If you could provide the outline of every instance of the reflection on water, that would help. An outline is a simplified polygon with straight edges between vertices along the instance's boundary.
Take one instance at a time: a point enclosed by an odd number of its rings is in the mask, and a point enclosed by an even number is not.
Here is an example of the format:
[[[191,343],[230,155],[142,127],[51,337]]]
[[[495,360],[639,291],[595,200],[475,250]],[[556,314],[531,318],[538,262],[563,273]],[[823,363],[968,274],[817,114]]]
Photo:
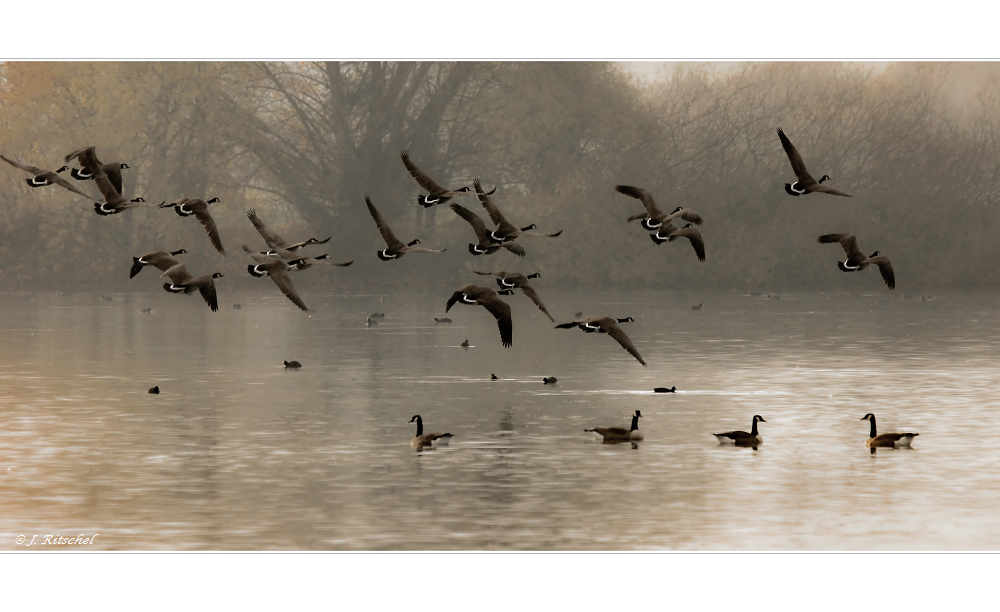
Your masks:
[[[597,297],[546,291],[546,303],[561,323],[575,311],[635,318],[626,330],[650,366],[642,367],[611,338],[561,335],[530,302],[513,295],[514,346],[502,348],[493,321],[476,311],[454,313],[452,324],[438,324],[444,297],[311,296],[314,313],[306,317],[280,296],[228,295],[218,314],[196,301],[155,294],[2,295],[0,389],[0,549],[15,549],[18,534],[99,534],[94,549],[555,550],[1000,549],[1000,450],[988,442],[999,421],[995,388],[1000,374],[1000,328],[994,296],[940,296],[924,303],[891,294],[754,296],[641,293]],[[868,411],[878,414],[880,430],[921,432],[911,449],[866,449]],[[644,442],[604,445],[582,430],[598,426],[628,426],[634,410],[641,410]],[[754,413],[768,418],[757,450],[718,444],[711,432],[745,430]],[[421,414],[432,429],[455,434],[450,445],[417,453],[411,446],[413,414]],[[365,325],[373,308],[385,313],[378,326]],[[676,394],[654,394],[653,388],[677,385]],[[286,370],[282,361],[295,359],[304,367]],[[543,376],[558,376],[559,385],[543,385]]]

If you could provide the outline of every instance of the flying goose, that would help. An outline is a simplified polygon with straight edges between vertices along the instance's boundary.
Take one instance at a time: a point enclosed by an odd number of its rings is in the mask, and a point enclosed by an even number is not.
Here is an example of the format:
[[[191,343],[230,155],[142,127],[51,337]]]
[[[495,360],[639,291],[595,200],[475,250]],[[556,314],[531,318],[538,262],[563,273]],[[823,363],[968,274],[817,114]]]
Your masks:
[[[844,234],[831,234],[818,237],[818,242],[823,244],[840,243],[847,255],[847,260],[838,263],[838,267],[843,271],[850,272],[862,270],[871,264],[877,265],[884,281],[890,290],[894,290],[895,284],[894,273],[889,259],[877,251],[866,257],[857,246],[855,236]]]
[[[161,271],[165,271],[179,263],[172,256],[179,255],[187,253],[185,249],[180,249],[172,252],[158,251],[149,251],[137,257],[133,257],[133,263],[130,272],[130,279],[135,277],[146,265],[152,265]]]
[[[495,190],[488,193],[483,191],[479,177],[474,180],[474,186],[478,197],[483,206],[487,211],[491,219],[498,228],[489,234],[492,241],[501,243],[506,241],[513,240],[520,236],[549,237],[558,237],[563,231],[545,234],[529,232],[537,227],[533,224],[522,228],[518,228],[508,222],[498,208],[489,197]]]
[[[471,190],[468,185],[456,190],[447,190],[439,185],[413,164],[408,155],[408,149],[404,149],[399,153],[404,164],[410,173],[420,186],[429,192],[428,196],[419,195],[417,199],[419,205],[426,207],[430,207],[439,204],[444,204],[453,197],[468,194]]]
[[[283,294],[292,302],[302,310],[308,312],[309,308],[304,303],[296,291],[288,275],[289,266],[287,262],[254,252],[244,245],[243,250],[256,261],[256,265],[251,264],[247,266],[249,273],[255,277],[269,276]]]
[[[499,299],[498,295],[510,295],[512,290],[505,290],[498,293],[488,288],[468,284],[455,291],[449,299],[446,306],[446,313],[457,302],[470,305],[482,305],[496,318],[503,346],[509,348],[512,344],[512,323],[510,307],[507,303]]]
[[[104,164],[100,162],[95,153],[93,158],[94,162],[108,178],[116,191],[119,195],[123,195],[123,176],[121,170],[131,168],[126,163],[112,163]],[[87,149],[94,149],[94,147],[85,147],[65,156],[64,162],[68,162],[72,159],[77,158],[84,167],[80,169],[75,168],[71,170],[71,176],[77,180],[94,180],[94,173],[79,159]]]
[[[671,242],[683,238],[688,238],[700,262],[705,262],[705,247],[699,230],[689,223],[682,228],[679,228],[670,222],[668,222],[656,231],[650,234],[650,238],[658,245],[664,242]]]
[[[261,254],[277,259],[284,259],[289,265],[289,270],[304,270],[314,265],[332,265],[342,267],[350,266],[354,260],[340,263],[329,261],[331,255],[327,254],[319,255],[315,257],[309,257],[297,252],[276,246]]]
[[[588,333],[598,332],[607,334],[614,339],[628,352],[640,362],[643,366],[647,365],[641,357],[631,340],[619,326],[618,323],[632,322],[635,320],[631,317],[617,319],[610,317],[591,317],[568,323],[556,325],[555,328],[559,328],[566,329],[574,327],[578,327]]]
[[[762,422],[766,422],[762,417],[754,414],[751,432],[735,431],[713,434],[721,444],[731,444],[742,447],[756,447],[762,444],[762,437],[759,435],[757,425],[758,421]]]
[[[220,198],[214,197],[207,201],[200,199],[183,198],[173,203],[162,203],[157,207],[162,208],[173,208],[177,214],[183,217],[194,215],[199,222],[203,225],[213,246],[215,247],[217,251],[224,255],[225,253],[215,221],[208,212],[208,205],[214,203],[220,202]]]
[[[305,241],[294,243],[289,243],[277,234],[258,217],[254,209],[248,209],[246,213],[249,219],[265,241],[269,248],[282,248],[288,251],[293,251],[307,245],[322,244],[328,243],[331,237],[323,240],[318,240],[315,238],[310,238]]]
[[[420,415],[414,415],[408,423],[417,422],[417,429],[415,437],[411,441],[411,445],[418,449],[428,446],[442,446],[450,444],[450,438],[455,437],[450,433],[430,433],[424,434],[423,431],[422,419]]]
[[[868,413],[860,420],[866,420],[870,421],[870,437],[866,442],[865,446],[869,448],[891,448],[910,447],[913,438],[920,434],[916,433],[890,433],[878,435],[876,428],[876,420],[874,414]]]
[[[67,165],[53,171],[47,171],[30,165],[22,164],[7,158],[0,153],[0,158],[9,164],[25,171],[33,175],[32,178],[25,179],[28,185],[32,187],[40,187],[55,184],[84,197],[92,200],[92,197],[81,191],[57,174],[69,169]]]
[[[585,429],[584,432],[591,432],[602,436],[604,443],[611,443],[631,441],[639,441],[643,440],[643,435],[638,429],[638,419],[642,417],[640,411],[636,410],[631,422],[631,428],[628,430],[618,427],[603,427],[591,429]]]
[[[649,231],[658,230],[664,224],[675,218],[679,217],[696,225],[700,225],[704,222],[699,215],[689,208],[678,207],[669,215],[661,211],[657,206],[650,192],[641,188],[618,184],[615,188],[617,192],[641,200],[647,212],[631,216],[626,220],[630,222],[638,219],[642,219],[642,226]]]
[[[777,132],[783,148],[790,162],[797,179],[793,184],[785,183],[785,190],[790,195],[797,196],[814,192],[820,192],[838,196],[853,197],[850,193],[820,184],[831,178],[825,174],[818,182],[809,174],[799,153],[785,135],[783,131],[779,126]]]
[[[197,289],[213,312],[218,311],[218,306],[216,290],[214,284],[214,279],[223,277],[223,274],[217,272],[210,275],[203,275],[196,277],[191,276],[183,262],[164,271],[160,278],[169,277],[172,282],[162,285],[167,292],[191,294]]]
[[[140,197],[129,200],[122,196],[112,183],[108,176],[104,171],[96,157],[94,147],[87,147],[76,155],[78,160],[87,172],[89,172],[105,200],[105,203],[95,202],[95,212],[100,215],[106,216],[120,213],[129,208],[152,206],[144,203],[144,199]]]
[[[365,200],[369,210],[384,241],[386,242],[387,248],[377,252],[378,258],[384,261],[389,261],[400,258],[407,253],[436,253],[443,252],[447,249],[438,250],[420,247],[414,249],[414,245],[419,244],[420,240],[416,239],[407,244],[403,244],[392,232],[381,215],[374,206],[367,194]]]
[[[502,271],[488,272],[473,271],[480,275],[492,275],[497,276],[497,284],[504,289],[509,289],[518,288],[528,297],[532,300],[539,309],[554,322],[553,318],[542,303],[539,297],[532,287],[528,283],[528,279],[536,278],[540,278],[540,273],[535,273],[525,276],[519,273]]]
[[[491,239],[490,232],[481,218],[473,212],[453,202],[450,207],[457,214],[471,224],[478,238],[478,244],[469,243],[469,252],[475,256],[483,254],[493,254],[502,247],[520,257],[525,257],[525,252],[522,246],[511,240],[503,242],[495,242]]]

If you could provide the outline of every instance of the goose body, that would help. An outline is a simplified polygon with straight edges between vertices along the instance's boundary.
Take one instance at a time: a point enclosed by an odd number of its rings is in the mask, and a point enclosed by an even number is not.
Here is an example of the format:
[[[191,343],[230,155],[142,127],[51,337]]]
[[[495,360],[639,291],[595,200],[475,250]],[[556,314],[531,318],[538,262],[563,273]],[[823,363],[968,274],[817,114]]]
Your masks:
[[[860,420],[866,420],[870,421],[870,436],[866,442],[865,446],[869,448],[909,448],[914,437],[918,436],[918,433],[890,433],[878,435],[876,427],[876,420],[874,414],[868,413]]]
[[[779,126],[777,133],[783,148],[790,162],[797,179],[794,183],[785,183],[785,190],[789,195],[796,196],[817,192],[846,197],[853,197],[850,193],[821,184],[831,177],[824,175],[818,182],[809,174],[799,153],[786,136]]]
[[[641,219],[643,228],[651,232],[660,229],[663,224],[668,223],[673,219],[678,217],[696,225],[700,225],[704,222],[699,215],[689,208],[678,207],[668,215],[658,208],[650,192],[641,188],[625,185],[616,185],[616,191],[623,194],[640,200],[647,211],[627,218],[628,222]]]
[[[414,415],[409,422],[413,424],[414,420],[417,424],[417,429],[416,434],[411,441],[411,446],[419,449],[428,446],[444,446],[449,444],[453,434],[449,433],[423,433],[422,418],[418,415]]]
[[[288,275],[289,265],[284,261],[254,252],[244,245],[243,250],[258,263],[248,265],[248,271],[252,276],[259,277],[268,275],[285,297],[302,310],[308,312],[309,310],[297,292]]]
[[[865,256],[860,250],[857,245],[855,236],[846,234],[829,234],[818,237],[818,242],[823,244],[840,243],[847,256],[846,260],[837,264],[842,271],[849,272],[860,271],[871,265],[877,265],[885,283],[891,291],[895,286],[894,272],[888,258],[876,250],[871,256]]]
[[[688,238],[700,262],[705,262],[705,247],[699,230],[690,223],[680,229],[671,222],[667,222],[654,232],[649,235],[652,241],[658,245],[667,242],[672,242],[681,238]]]
[[[221,254],[225,255],[225,253],[218,230],[216,223],[208,211],[208,205],[214,203],[220,202],[220,198],[214,197],[207,201],[200,199],[183,198],[173,203],[162,203],[157,207],[162,208],[173,208],[178,215],[183,217],[194,216],[203,225],[214,248]]]
[[[758,415],[754,415],[751,432],[735,431],[713,434],[721,444],[732,444],[736,446],[747,447],[756,447],[762,444],[762,437],[758,434],[757,422],[766,422],[763,418]]]
[[[497,271],[483,272],[474,270],[474,273],[481,275],[490,275],[497,276],[497,284],[503,289],[520,289],[525,296],[529,297],[538,308],[554,323],[554,320],[541,301],[534,289],[528,284],[528,280],[534,278],[540,278],[540,273],[534,273],[527,276],[516,272]]]
[[[104,216],[118,214],[130,208],[141,207],[150,207],[151,205],[145,203],[142,197],[135,198],[130,200],[122,196],[119,190],[104,171],[95,154],[95,147],[87,147],[75,155],[83,167],[92,178],[106,202],[95,202],[95,213]]]
[[[513,240],[520,236],[545,237],[556,237],[561,234],[562,230],[553,233],[543,234],[529,231],[537,229],[534,223],[520,229],[509,222],[489,197],[495,189],[488,193],[483,191],[479,177],[474,180],[475,191],[481,203],[497,228],[488,235],[492,241],[500,243]]]
[[[388,248],[377,252],[378,258],[384,261],[389,261],[400,258],[407,253],[437,253],[442,252],[447,249],[438,250],[420,247],[418,248],[414,246],[420,243],[419,239],[416,239],[407,244],[402,243],[392,232],[381,215],[374,206],[367,194],[365,200],[368,208],[382,237]]]
[[[513,292],[507,290],[499,293],[488,288],[468,284],[455,291],[449,299],[446,306],[446,313],[456,303],[460,302],[469,305],[482,305],[496,318],[503,346],[509,348],[512,344],[512,323],[510,307],[507,303],[499,299],[498,295],[508,295]]]
[[[283,259],[289,264],[289,270],[304,270],[315,265],[330,265],[342,267],[352,266],[353,260],[340,263],[330,261],[330,254],[324,254],[314,257],[310,257],[298,252],[275,246],[263,254],[276,259]]]
[[[164,271],[160,278],[169,277],[172,282],[163,284],[163,288],[168,292],[190,294],[197,290],[214,313],[219,310],[216,291],[214,284],[214,279],[224,277],[221,273],[214,273],[210,275],[203,275],[196,277],[191,276],[183,262]]]
[[[478,244],[469,243],[469,252],[475,256],[486,254],[493,254],[501,248],[505,248],[519,257],[525,257],[525,252],[522,246],[512,240],[497,242],[492,239],[490,233],[482,219],[473,212],[453,202],[449,207],[457,214],[471,224],[477,236]]]
[[[632,417],[631,426],[628,430],[618,427],[603,427],[583,430],[586,432],[591,432],[602,437],[604,443],[613,443],[631,441],[639,441],[643,440],[643,435],[638,428],[638,419],[642,417],[640,411],[637,409]]]
[[[32,178],[25,179],[28,185],[35,188],[50,185],[58,185],[72,192],[87,198],[91,200],[91,196],[78,189],[66,180],[58,175],[70,168],[65,165],[56,170],[47,170],[24,164],[19,163],[0,154],[0,159],[15,167],[25,171],[32,175]]]
[[[93,157],[93,161],[107,177],[111,184],[119,195],[123,195],[123,176],[121,171],[130,168],[127,164],[118,162],[105,164],[96,159],[96,152]],[[77,180],[94,180],[95,176],[91,168],[84,164],[80,159],[85,152],[94,147],[84,147],[64,157],[67,163],[76,157],[84,168],[71,170],[71,176]]]
[[[305,241],[290,243],[285,240],[262,221],[256,213],[254,209],[248,209],[246,213],[249,219],[265,241],[269,248],[281,248],[291,252],[304,246],[328,243],[331,237],[323,240],[319,240],[315,238],[310,238]]]
[[[591,317],[567,323],[557,325],[554,327],[565,329],[578,327],[588,333],[598,332],[607,334],[614,339],[628,352],[640,362],[643,366],[647,365],[626,333],[619,327],[618,323],[631,322],[635,320],[631,317],[620,319],[609,317]]]
[[[421,187],[429,192],[428,196],[420,195],[417,200],[421,206],[428,207],[448,202],[452,197],[465,195],[471,191],[469,187],[465,186],[456,190],[449,190],[440,186],[421,170],[410,160],[407,149],[403,149],[400,153],[402,161],[409,172]]]
[[[137,257],[133,257],[133,263],[130,272],[130,279],[135,277],[147,265],[151,265],[160,270],[165,271],[180,263],[172,257],[186,253],[185,248],[170,252],[160,251],[149,251],[144,253]]]

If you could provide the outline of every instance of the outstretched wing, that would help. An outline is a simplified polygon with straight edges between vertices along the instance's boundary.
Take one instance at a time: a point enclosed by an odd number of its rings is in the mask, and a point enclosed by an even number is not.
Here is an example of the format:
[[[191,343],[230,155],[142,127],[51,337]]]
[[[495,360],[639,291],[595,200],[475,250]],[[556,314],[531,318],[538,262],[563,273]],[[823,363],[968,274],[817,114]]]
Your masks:
[[[641,188],[625,185],[618,185],[614,188],[618,192],[640,200],[646,209],[648,217],[655,218],[663,214],[662,211],[658,208],[652,195],[649,191]]]
[[[207,210],[207,205],[203,208],[199,206],[193,212],[194,215],[204,227],[212,244],[221,254],[226,255],[222,245],[220,236],[215,222]]]
[[[28,172],[33,175],[37,175],[41,174],[45,172],[45,170],[32,166],[26,164],[22,164],[7,158],[0,153],[0,159],[1,159],[11,165]]]
[[[814,183],[815,181],[808,172],[800,155],[797,150],[785,135],[782,128],[778,127],[777,132],[783,148],[790,162],[798,181],[804,183]]]
[[[524,257],[526,253],[523,247],[519,244],[513,241],[509,241],[502,243],[502,246],[511,252],[520,257]]]
[[[510,308],[508,304],[494,295],[480,298],[479,303],[483,306],[496,318],[502,342],[504,347],[510,347],[512,344],[512,321]]]
[[[203,284],[198,288],[201,295],[213,312],[218,312],[218,306],[217,295],[214,283],[211,279],[208,282]]]
[[[686,227],[673,233],[671,238],[681,237],[685,237],[689,239],[700,262],[705,262],[705,246],[699,231],[693,227]]]
[[[166,277],[170,278],[174,286],[179,286],[192,278],[187,269],[185,263],[180,263],[167,269],[161,274],[160,279]]]
[[[511,229],[515,229],[505,218],[495,204],[493,203],[488,194],[483,191],[479,177],[474,180],[474,187],[478,197],[484,207],[487,211],[493,223],[497,226],[510,226]],[[505,229],[504,233],[508,233]]]
[[[638,352],[631,340],[623,330],[615,323],[603,323],[602,327],[608,335],[617,341],[623,348],[640,362],[643,366],[647,365]]]
[[[413,164],[408,155],[408,150],[404,149],[399,153],[404,164],[417,183],[426,190],[431,193],[447,191],[440,186]]]
[[[870,259],[870,263],[874,263],[878,266],[883,279],[889,289],[893,291],[895,284],[894,273],[890,262],[888,258],[884,256],[880,256]]]
[[[471,224],[479,240],[479,244],[489,243],[489,235],[485,224],[481,218],[473,212],[453,202],[450,206],[453,211],[469,223]]]
[[[532,287],[527,285],[525,285],[520,287],[521,291],[534,302],[537,307],[554,323],[554,319],[542,303],[539,297]]]
[[[270,277],[285,296],[303,311],[309,311],[309,309],[304,303],[301,298],[297,293],[287,273],[284,269],[278,268],[269,272]]]
[[[258,217],[254,209],[249,209],[245,212],[251,222],[263,238],[268,246],[272,248],[277,247],[281,247],[286,248],[287,243]]]
[[[853,195],[836,188],[830,187],[826,185],[820,185],[812,187],[813,191],[825,193],[838,196],[849,197],[853,197]]]
[[[854,261],[864,259],[864,255],[860,251],[857,246],[855,236],[844,234],[830,234],[828,235],[823,235],[818,238],[818,242],[823,244],[838,243],[842,246],[849,260]]]
[[[392,232],[381,215],[374,206],[367,194],[365,200],[369,210],[384,241],[390,249],[399,249],[405,246]]]

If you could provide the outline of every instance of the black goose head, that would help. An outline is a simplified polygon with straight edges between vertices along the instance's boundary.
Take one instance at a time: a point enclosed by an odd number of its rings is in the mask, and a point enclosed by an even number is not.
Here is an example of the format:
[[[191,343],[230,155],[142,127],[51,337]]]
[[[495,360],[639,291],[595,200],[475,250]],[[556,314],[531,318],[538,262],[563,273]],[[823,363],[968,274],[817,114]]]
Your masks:
[[[634,322],[634,320],[631,316],[626,318],[621,318],[617,319],[618,324],[619,323]]]
[[[397,255],[388,253],[388,248],[383,250],[377,251],[378,258],[383,261],[390,261],[396,259]]]
[[[318,260],[327,260],[331,258],[332,257],[328,254],[323,254],[313,258],[313,259]]]
[[[125,163],[121,163],[120,165],[120,169],[130,169],[130,167],[129,165]]]
[[[762,417],[758,415],[754,415],[753,420],[755,422],[767,422]]]
[[[218,278],[222,278],[224,275],[222,273],[218,272],[214,273],[213,272],[212,277],[213,279]]]
[[[415,239],[413,240],[406,245],[408,246],[414,246],[421,243],[419,239]]]
[[[673,210],[671,214],[673,214],[683,210],[683,208],[679,206]]]
[[[250,274],[255,277],[261,277],[265,275],[267,271],[258,271],[259,265],[250,264],[247,268]]]
[[[409,423],[413,423],[414,421],[418,421],[418,422],[422,420],[420,415],[415,415],[410,419]]]
[[[60,168],[54,171],[58,174],[59,173],[61,173],[69,169],[69,167],[65,165]]]
[[[139,197],[132,199],[131,202],[136,203],[140,203],[145,202],[144,198],[142,197]]]
[[[873,258],[878,257],[882,254],[878,250],[874,252],[868,257]]]
[[[536,225],[534,224],[530,224],[530,225],[519,229],[522,231],[527,231],[531,230],[536,229]]]
[[[874,418],[875,418],[873,413],[868,413],[863,417],[859,420],[874,420]]]
[[[536,278],[540,278],[541,274],[536,272],[527,276],[526,278],[531,279]]]
[[[498,295],[511,295],[513,294],[513,290],[509,289],[504,289],[500,291],[499,290]]]
[[[472,191],[470,190],[472,189],[468,186],[465,186],[461,188],[456,190],[456,192],[460,192],[464,193]]]
[[[794,196],[798,196],[803,194],[805,190],[798,190],[798,182],[794,183],[785,183],[785,189],[788,194]]]
[[[819,184],[822,184],[824,181],[829,180],[832,178],[828,175],[823,175],[818,181]]]
[[[217,203],[221,201],[218,197],[214,197],[209,200],[205,203],[208,204]]]
[[[178,250],[170,252],[171,255],[178,255],[185,254],[188,252],[183,248]]]

